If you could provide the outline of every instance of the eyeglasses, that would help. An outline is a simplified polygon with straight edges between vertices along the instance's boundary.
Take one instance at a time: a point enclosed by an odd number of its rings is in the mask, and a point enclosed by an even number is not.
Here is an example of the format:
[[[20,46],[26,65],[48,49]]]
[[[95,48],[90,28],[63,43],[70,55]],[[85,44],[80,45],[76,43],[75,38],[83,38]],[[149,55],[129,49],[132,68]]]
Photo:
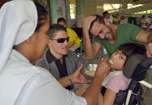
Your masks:
[[[66,38],[62,38],[56,39],[50,39],[53,40],[57,40],[57,43],[64,43],[66,39],[67,43],[69,41],[69,37]]]

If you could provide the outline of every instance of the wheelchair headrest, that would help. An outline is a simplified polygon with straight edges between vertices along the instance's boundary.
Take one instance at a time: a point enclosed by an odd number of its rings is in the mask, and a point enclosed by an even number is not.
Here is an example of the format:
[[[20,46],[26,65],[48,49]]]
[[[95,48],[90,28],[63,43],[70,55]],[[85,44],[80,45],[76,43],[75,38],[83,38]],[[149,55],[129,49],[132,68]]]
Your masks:
[[[132,55],[127,61],[124,67],[123,74],[128,78],[133,79],[137,81],[138,81],[142,80],[146,72],[152,63],[152,58],[147,58],[146,55],[136,54],[137,55]]]

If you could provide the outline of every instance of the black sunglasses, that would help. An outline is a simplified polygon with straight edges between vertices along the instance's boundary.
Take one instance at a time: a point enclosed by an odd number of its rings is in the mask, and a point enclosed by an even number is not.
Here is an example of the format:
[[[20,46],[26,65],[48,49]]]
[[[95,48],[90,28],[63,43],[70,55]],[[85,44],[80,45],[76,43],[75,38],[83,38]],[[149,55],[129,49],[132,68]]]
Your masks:
[[[57,40],[57,43],[64,43],[66,39],[67,43],[69,41],[69,37],[66,38],[62,38],[56,39],[50,39],[53,40]]]

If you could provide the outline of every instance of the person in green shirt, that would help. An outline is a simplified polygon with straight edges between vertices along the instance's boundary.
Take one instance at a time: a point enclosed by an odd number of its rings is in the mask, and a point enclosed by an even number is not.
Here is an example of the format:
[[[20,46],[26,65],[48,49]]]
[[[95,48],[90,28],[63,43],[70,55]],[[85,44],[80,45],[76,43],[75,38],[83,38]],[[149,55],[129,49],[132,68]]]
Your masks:
[[[152,57],[152,32],[144,31],[137,26],[131,24],[125,23],[127,24],[122,24],[116,25],[109,22],[108,19],[105,18],[99,15],[92,15],[94,16],[89,16],[84,19],[83,26],[83,45],[87,60],[88,59],[92,59],[98,54],[102,47],[104,45],[106,49],[109,56],[110,58],[112,54],[115,50],[116,50],[118,46],[124,43],[137,43],[148,44],[147,51],[147,53],[146,51],[148,57]],[[92,44],[90,41],[89,33],[93,34],[95,36],[94,41]]]

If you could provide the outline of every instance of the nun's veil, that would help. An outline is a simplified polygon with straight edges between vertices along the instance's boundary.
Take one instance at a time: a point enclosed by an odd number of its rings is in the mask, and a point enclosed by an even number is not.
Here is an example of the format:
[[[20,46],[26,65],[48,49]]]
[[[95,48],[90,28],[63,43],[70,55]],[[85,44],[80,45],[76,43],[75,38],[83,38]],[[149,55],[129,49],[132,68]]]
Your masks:
[[[12,50],[12,47],[21,43],[28,39],[34,32],[36,28],[37,24],[37,18],[38,20],[37,11],[35,5],[32,0],[14,0],[9,2],[8,2],[4,4],[0,10],[0,73],[3,69],[3,68],[7,62],[8,59]]]

